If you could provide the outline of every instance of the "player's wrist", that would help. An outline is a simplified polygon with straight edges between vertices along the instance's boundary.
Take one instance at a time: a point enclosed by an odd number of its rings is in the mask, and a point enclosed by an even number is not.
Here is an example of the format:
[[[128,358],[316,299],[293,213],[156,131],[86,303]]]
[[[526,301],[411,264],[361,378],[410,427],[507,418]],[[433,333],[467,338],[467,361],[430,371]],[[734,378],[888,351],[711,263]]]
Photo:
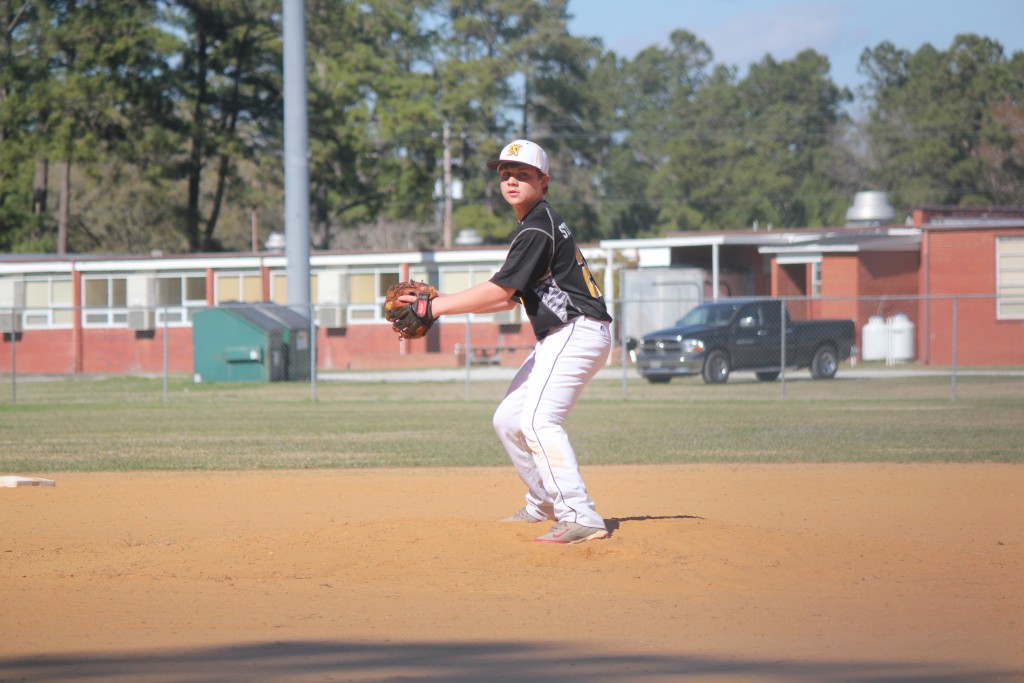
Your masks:
[[[444,295],[440,295],[430,301],[428,311],[435,319],[441,316],[444,312],[445,304],[439,300]]]

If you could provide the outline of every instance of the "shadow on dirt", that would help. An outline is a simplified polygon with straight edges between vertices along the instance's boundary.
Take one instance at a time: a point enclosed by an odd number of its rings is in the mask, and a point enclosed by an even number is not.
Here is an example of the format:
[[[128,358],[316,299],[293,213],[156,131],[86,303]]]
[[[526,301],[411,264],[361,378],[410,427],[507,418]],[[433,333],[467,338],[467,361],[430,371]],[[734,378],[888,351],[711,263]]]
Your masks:
[[[349,680],[368,681],[444,681],[450,683],[522,683],[599,683],[626,682],[643,683],[696,680],[779,680],[821,683],[880,681],[926,683],[984,683],[1014,679],[1024,671],[983,671],[909,662],[852,662],[838,661],[798,662],[682,655],[677,657],[591,651],[573,644],[448,642],[368,643],[321,641],[290,641],[247,644],[237,646],[79,655],[64,653],[18,658],[0,658],[0,681],[23,681],[57,683],[122,680],[143,683],[150,681],[245,683],[256,681],[288,682]]]
[[[669,515],[667,516],[639,516],[611,518],[606,518],[606,527],[609,532],[613,533],[620,528],[621,524],[627,522],[638,522],[660,520],[685,520],[689,519],[696,520],[701,520],[705,518],[693,515]]]

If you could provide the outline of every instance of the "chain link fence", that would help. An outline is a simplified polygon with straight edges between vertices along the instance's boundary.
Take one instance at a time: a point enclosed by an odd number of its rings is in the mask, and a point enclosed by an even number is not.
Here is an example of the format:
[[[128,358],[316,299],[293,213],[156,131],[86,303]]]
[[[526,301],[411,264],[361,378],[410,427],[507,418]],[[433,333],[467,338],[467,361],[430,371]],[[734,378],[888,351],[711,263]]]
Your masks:
[[[824,399],[845,397],[862,380],[920,381],[930,387],[930,397],[956,400],[965,379],[982,377],[1024,385],[1024,320],[1001,313],[999,300],[991,295],[838,297],[728,298],[705,302],[696,290],[652,291],[653,296],[609,300],[616,343],[597,381],[618,387],[620,398],[693,396],[740,397],[754,391],[783,400],[813,391]],[[429,381],[463,383],[465,400],[474,399],[473,385],[508,381],[533,345],[528,323],[510,326],[487,316],[465,316],[462,320],[444,321],[445,335],[420,348],[398,348],[385,322],[331,329],[317,325],[324,317],[316,305],[288,316],[273,304],[254,304],[255,331],[247,336],[230,326],[201,338],[205,309],[41,310],[0,310],[0,388],[0,403],[19,403],[19,388],[33,382],[96,376],[133,376],[159,380],[166,401],[172,384],[193,381],[235,382],[244,371],[254,373],[247,381],[291,380],[309,384],[308,398],[315,401],[322,385],[348,382]],[[224,371],[199,367],[202,353],[221,359]],[[330,362],[344,351],[345,365]],[[331,345],[332,355],[321,351],[321,345]],[[687,314],[705,316],[685,321]]]

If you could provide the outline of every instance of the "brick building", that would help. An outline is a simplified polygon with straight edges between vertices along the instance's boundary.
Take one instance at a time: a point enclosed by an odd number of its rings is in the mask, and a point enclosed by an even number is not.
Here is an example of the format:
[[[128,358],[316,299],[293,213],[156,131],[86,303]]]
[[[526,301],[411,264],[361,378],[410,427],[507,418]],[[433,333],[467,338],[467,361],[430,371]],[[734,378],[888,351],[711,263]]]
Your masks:
[[[621,272],[634,271],[673,278],[684,270],[695,277],[698,300],[740,295],[788,297],[794,318],[846,318],[854,320],[859,334],[875,318],[903,315],[914,326],[914,359],[926,364],[996,365],[1024,364],[1024,210],[982,207],[922,207],[914,211],[911,224],[792,230],[759,229],[675,234],[653,239],[607,240],[584,251],[609,300],[616,301],[617,338],[650,330],[628,330],[627,293],[619,290]],[[200,308],[231,302],[287,302],[285,254],[267,252],[164,257],[0,256],[0,372],[47,373],[191,373],[193,363],[191,315]],[[491,361],[516,365],[532,341],[530,327],[517,313],[445,317],[426,339],[399,345],[380,311],[389,284],[411,277],[437,283],[443,291],[456,291],[489,278],[504,260],[505,248],[458,247],[438,251],[315,253],[310,256],[311,316],[316,323],[316,356],[319,369],[351,369],[452,366],[463,362],[457,351],[470,338],[472,346],[507,350]],[[654,292],[641,291],[638,298],[654,299]]]
[[[926,364],[996,365],[1024,363],[1024,231],[1024,210],[994,207],[953,207],[925,206],[914,211],[907,225],[867,225],[817,230],[743,231],[678,233],[654,240],[608,240],[601,242],[611,264],[616,250],[636,253],[640,267],[703,268],[708,274],[707,297],[714,297],[721,273],[741,274],[746,287],[732,295],[789,297],[791,314],[797,319],[842,318],[855,320],[859,347],[863,348],[862,330],[874,319],[902,316],[914,327],[914,358]]]

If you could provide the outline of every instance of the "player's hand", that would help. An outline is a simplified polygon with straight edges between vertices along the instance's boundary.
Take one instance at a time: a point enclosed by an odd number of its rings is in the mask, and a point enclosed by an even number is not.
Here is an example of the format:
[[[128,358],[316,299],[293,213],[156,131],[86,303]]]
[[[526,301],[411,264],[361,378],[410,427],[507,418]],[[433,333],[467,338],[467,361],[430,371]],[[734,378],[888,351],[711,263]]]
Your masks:
[[[431,310],[432,298],[430,292],[424,291],[414,297],[412,302],[395,309],[389,314],[388,318],[392,323],[393,330],[398,333],[401,339],[415,339],[423,337],[434,323],[436,319]],[[406,294],[396,300],[398,301],[407,298]]]

